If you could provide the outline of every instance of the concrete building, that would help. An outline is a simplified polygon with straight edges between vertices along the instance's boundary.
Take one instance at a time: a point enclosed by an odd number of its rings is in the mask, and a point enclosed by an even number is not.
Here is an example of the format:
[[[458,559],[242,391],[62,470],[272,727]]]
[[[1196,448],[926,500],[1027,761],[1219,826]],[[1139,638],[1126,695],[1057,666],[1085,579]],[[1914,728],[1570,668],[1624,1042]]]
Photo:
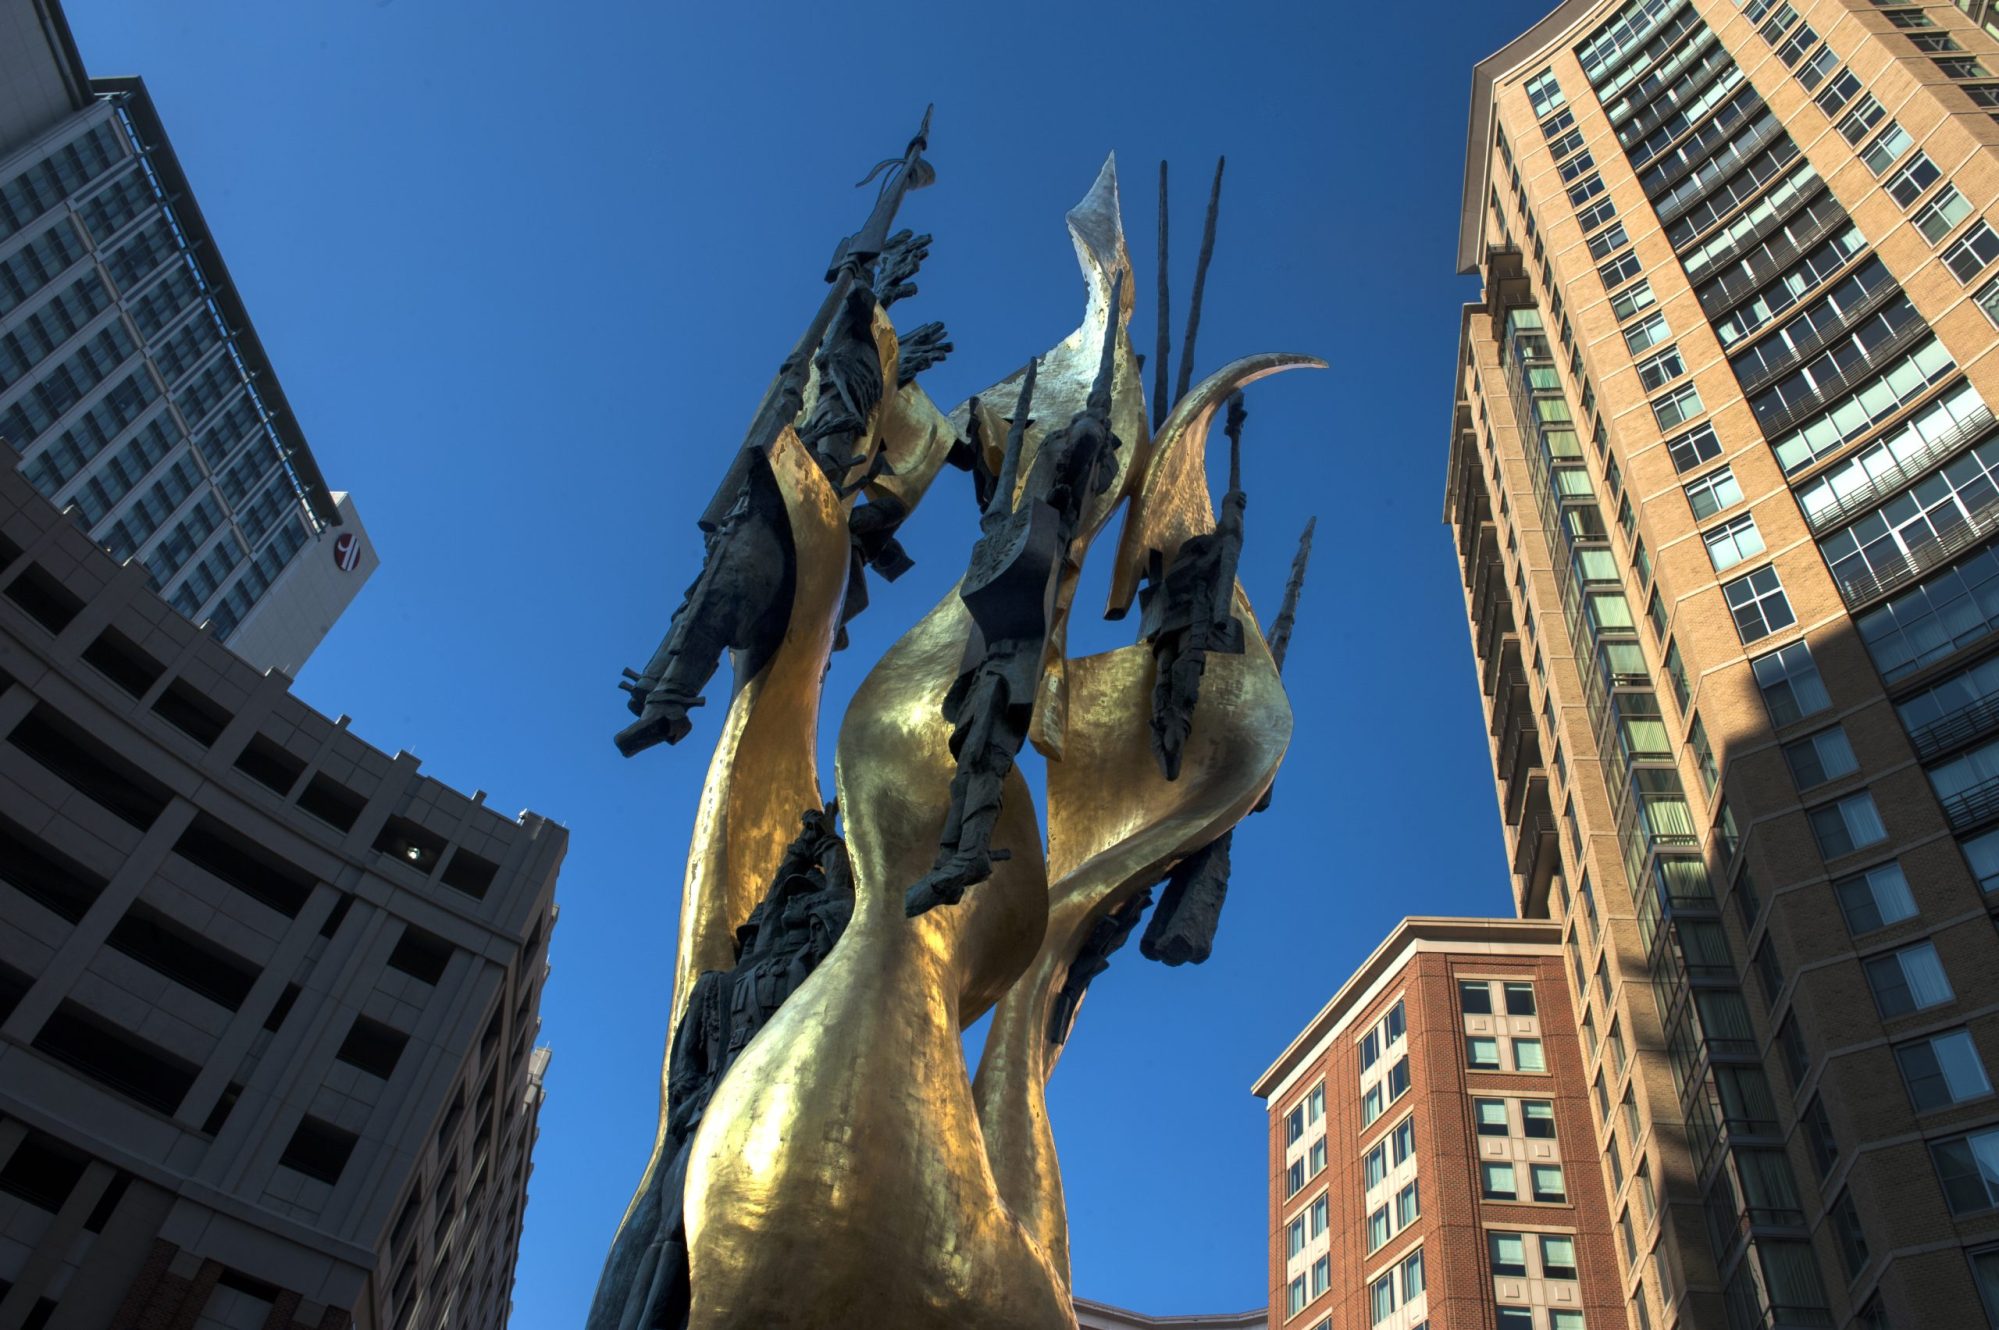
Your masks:
[[[120,560],[137,562],[155,591],[256,665],[296,673],[379,561],[349,497],[329,491],[141,80],[89,78],[54,0],[0,0],[0,432],[24,475]]]
[[[1640,1328],[1999,1325],[1999,945],[1988,895],[1999,883],[1999,428],[1989,404],[1999,400],[1999,40],[1959,6],[1816,0],[1577,0],[1475,68],[1458,265],[1484,287],[1462,318],[1444,514],[1456,543],[1520,913],[1557,930],[1580,1029],[1595,1159],[1617,1236],[1622,1323]]]
[[[532,813],[510,819],[420,774],[416,757],[377,751],[293,698],[283,675],[254,669],[157,597],[140,563],[116,563],[12,470],[0,470],[0,1325],[48,1330],[268,1330],[500,1326],[506,1319],[547,1052],[533,1048],[565,831]]]
[[[1253,1086],[1269,1108],[1271,1189],[1269,1330],[1429,1330],[1498,1326],[1500,1330],[1576,1330],[1613,1323],[1622,1303],[1607,1207],[1595,1177],[1596,1146],[1558,927],[1547,921],[1410,917],[1383,942]]]
[[[1079,1330],[1229,1330],[1260,1330],[1265,1324],[1264,1309],[1232,1314],[1151,1316],[1077,1297],[1074,1301]]]

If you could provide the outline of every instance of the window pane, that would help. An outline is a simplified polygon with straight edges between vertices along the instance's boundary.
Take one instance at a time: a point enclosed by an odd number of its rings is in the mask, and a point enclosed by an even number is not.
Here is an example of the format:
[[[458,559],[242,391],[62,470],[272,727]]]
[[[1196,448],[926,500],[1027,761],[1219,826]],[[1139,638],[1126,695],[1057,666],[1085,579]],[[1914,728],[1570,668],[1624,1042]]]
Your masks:
[[[1466,1014],[1492,1014],[1491,985],[1484,981],[1460,982],[1461,1010]]]
[[[1508,1115],[1505,1101],[1498,1099],[1479,1099],[1475,1101],[1478,1134],[1500,1136],[1509,1135]]]
[[[1517,1038],[1512,1041],[1517,1070],[1538,1072],[1546,1070],[1542,1045],[1540,1039],[1523,1039]]]
[[[1510,982],[1505,985],[1505,997],[1507,1014],[1515,1016],[1532,1016],[1536,1014],[1534,991],[1531,983],[1516,983]]]

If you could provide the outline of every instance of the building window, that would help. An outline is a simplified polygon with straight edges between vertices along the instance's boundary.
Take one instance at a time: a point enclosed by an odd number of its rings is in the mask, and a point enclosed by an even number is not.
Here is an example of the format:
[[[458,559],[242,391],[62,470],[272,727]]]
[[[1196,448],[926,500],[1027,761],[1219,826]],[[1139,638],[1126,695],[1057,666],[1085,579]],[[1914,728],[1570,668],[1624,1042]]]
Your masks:
[[[1397,1100],[1408,1091],[1410,1083],[1410,1071],[1409,1058],[1405,1056],[1390,1068],[1387,1079],[1388,1091],[1388,1098],[1391,1103]]]
[[[1774,565],[1766,565],[1746,576],[1724,584],[1723,591],[1741,642],[1750,643],[1793,624],[1795,619]]]
[[[1556,1135],[1554,1111],[1552,1101],[1527,1100],[1522,1102],[1524,1135],[1529,1138],[1554,1139]]]
[[[1389,1010],[1384,1021],[1385,1042],[1391,1047],[1406,1034],[1406,1014],[1403,1002],[1399,1001]]]
[[[1293,1144],[1302,1137],[1305,1128],[1304,1115],[1304,1108],[1302,1104],[1293,1109],[1287,1116],[1286,1123],[1286,1144]]]
[[[1821,1179],[1827,1176],[1837,1161],[1838,1155],[1837,1142],[1824,1109],[1822,1098],[1815,1096],[1811,1103],[1800,1113],[1800,1123],[1804,1127],[1809,1152]]]
[[[1323,1194],[1310,1205],[1309,1212],[1309,1235],[1315,1238],[1326,1232],[1329,1225],[1329,1198]]]
[[[1912,142],[1910,137],[1895,121],[1889,121],[1887,125],[1858,155],[1876,177],[1881,176]]]
[[[1532,1309],[1527,1307],[1498,1306],[1497,1310],[1496,1330],[1535,1330]]]
[[[1953,999],[1954,995],[1934,946],[1926,941],[1865,961],[1864,968],[1882,1016],[1891,1018],[1940,1005]]]
[[[1308,1176],[1315,1176],[1324,1171],[1327,1166],[1328,1149],[1326,1139],[1322,1137],[1310,1147],[1309,1158]]]
[[[1670,330],[1664,312],[1655,312],[1624,329],[1623,334],[1628,349],[1634,356],[1663,342],[1670,336]],[[1621,244],[1622,224],[1613,229],[1619,234]]]
[[[1526,1072],[1542,1072],[1546,1071],[1542,1042],[1537,1038],[1516,1038],[1511,1041],[1513,1050],[1516,1070]]]
[[[1660,429],[1672,429],[1700,413],[1705,408],[1695,384],[1687,383],[1660,398],[1653,400],[1650,405]]]
[[[1306,1216],[1301,1214],[1288,1224],[1286,1229],[1287,1251],[1287,1258],[1296,1256],[1302,1251],[1306,1240]]]
[[[1757,683],[1774,725],[1781,727],[1828,708],[1830,701],[1806,643],[1801,640],[1754,661],[1753,668]]]
[[[1958,1029],[1895,1046],[1895,1053],[1911,1100],[1918,1113],[1947,1107],[1990,1094],[1992,1089],[1968,1030]]]
[[[1286,1195],[1287,1199],[1301,1190],[1305,1180],[1304,1165],[1303,1157],[1288,1164],[1286,1172]]]
[[[1687,502],[1696,520],[1703,520],[1724,509],[1742,501],[1743,495],[1730,467],[1724,466],[1702,476],[1684,487]]]
[[[1880,122],[1885,112],[1872,93],[1864,94],[1848,113],[1840,119],[1836,127],[1843,138],[1851,145],[1857,145],[1859,141],[1872,127]]]
[[[1480,1098],[1474,1101],[1478,1135],[1506,1137],[1510,1131],[1507,1106],[1505,1100]]]
[[[1746,513],[1722,525],[1705,532],[1702,537],[1712,564],[1716,571],[1724,571],[1749,558],[1764,551],[1765,545],[1752,514]]]
[[[1385,1102],[1382,1086],[1378,1083],[1367,1088],[1362,1096],[1362,1116],[1363,1126],[1370,1124],[1379,1118],[1385,1109]]]
[[[1525,1238],[1520,1234],[1493,1232],[1488,1235],[1489,1253],[1494,1277],[1508,1277],[1523,1278],[1527,1276]]]
[[[1385,1180],[1388,1167],[1386,1143],[1381,1143],[1372,1148],[1364,1158],[1364,1188],[1370,1190]]]
[[[1287,1288],[1287,1316],[1296,1316],[1302,1311],[1307,1302],[1305,1277],[1301,1274],[1290,1282]]]
[[[1367,1250],[1371,1253],[1379,1248],[1389,1240],[1392,1232],[1389,1205],[1383,1204],[1370,1213],[1367,1223]]]
[[[1936,244],[1970,212],[1970,204],[1953,185],[1946,184],[1933,198],[1914,214],[1913,221],[1917,228],[1932,245]]]
[[[1719,769],[1706,730],[1699,716],[1694,715],[1689,730],[1688,743],[1700,775],[1705,793],[1712,798],[1719,781]]]
[[[1981,890],[1987,893],[1999,891],[1999,829],[1960,841],[1959,847],[1973,876],[1978,880]]]
[[[1887,835],[1870,792],[1863,790],[1830,804],[1810,810],[1808,815],[1823,858],[1836,858],[1886,839]]]
[[[1311,1296],[1315,1298],[1328,1291],[1330,1284],[1330,1256],[1320,1256],[1314,1264],[1311,1273]]]
[[[1982,218],[1961,237],[1943,252],[1943,261],[1960,283],[1968,283],[1999,255],[1999,236]]]
[[[1473,1069],[1488,1070],[1499,1070],[1500,1063],[1497,1039],[1490,1037],[1468,1037],[1467,1042],[1468,1066]]]
[[[1813,98],[1821,111],[1830,119],[1856,95],[1861,91],[1861,83],[1849,70],[1842,70]]]
[[[1417,1182],[1413,1180],[1397,1194],[1395,1205],[1396,1209],[1396,1224],[1398,1229],[1405,1228],[1420,1217],[1420,1203]]]
[[[1614,318],[1621,323],[1654,304],[1656,299],[1648,280],[1642,280],[1615,295],[1610,302]]]
[[[1574,1280],[1578,1278],[1574,1238],[1565,1236],[1544,1235],[1540,1239],[1542,1277],[1549,1279]]]
[[[1536,1015],[1536,1003],[1532,984],[1525,982],[1509,982],[1504,985],[1506,1012],[1509,1016],[1528,1017]]]
[[[1917,910],[1903,872],[1898,862],[1889,862],[1835,882],[1834,889],[1850,933],[1860,935],[1915,916]]]
[[[1325,1105],[1325,1088],[1322,1082],[1310,1092],[1306,1102],[1307,1124],[1315,1124],[1323,1118]]]
[[[1916,50],[1935,54],[1961,52],[1963,49],[1949,33],[1920,33],[1911,35],[1909,39]]]
[[[1804,790],[1850,774],[1859,767],[1841,725],[1835,724],[1829,728],[1784,745],[1783,750],[1798,789]]]
[[[1627,251],[1600,265],[1598,273],[1606,289],[1614,288],[1639,275],[1644,269],[1634,252]]]
[[[1868,1250],[1850,1189],[1846,1189],[1829,1208],[1829,1212],[1845,1270],[1849,1279],[1856,1278],[1867,1261]]]
[[[1486,1162],[1481,1164],[1481,1194],[1484,1199],[1512,1201],[1517,1199],[1518,1193],[1513,1163],[1498,1163]]]
[[[1886,11],[1881,15],[1898,28],[1906,30],[1911,29],[1925,29],[1934,27],[1934,21],[1920,9],[1899,9]]]
[[[1490,985],[1487,981],[1460,982],[1460,999],[1461,1011],[1468,1015],[1489,1015],[1493,1012]]]
[[[1945,76],[1952,79],[1981,79],[1991,77],[1991,73],[1977,59],[1969,57],[1935,59],[1934,63]]]
[[[1686,374],[1685,364],[1677,346],[1671,346],[1637,365],[1641,383],[1645,391],[1651,392]]]
[[[1371,1030],[1359,1042],[1360,1069],[1364,1072],[1372,1067],[1379,1057],[1380,1049],[1377,1031]]]
[[[1535,1202],[1562,1203],[1567,1200],[1563,1168],[1559,1165],[1537,1165],[1531,1165],[1532,1195]]]
[[[1986,1130],[1932,1143],[1929,1149],[1948,1204],[1953,1213],[1963,1214],[1999,1205],[1999,1128]]]
[[[1999,1326],[1999,1248],[1985,1248],[1968,1254],[1974,1278],[1989,1324],[1993,1326]]]
[[[1999,325],[1999,278],[1995,278],[1980,289],[1975,298],[1976,302],[1986,315],[1995,325]]]
[[[1413,1156],[1415,1145],[1413,1119],[1413,1115],[1403,1119],[1393,1131],[1391,1135],[1394,1163],[1399,1166]]]
[[[1420,1246],[1400,1262],[1399,1269],[1402,1298],[1405,1304],[1423,1294],[1426,1286],[1423,1254]]]
[[[1909,208],[1919,196],[1941,177],[1940,171],[1926,153],[1919,151],[1885,182],[1885,191],[1903,208]]]

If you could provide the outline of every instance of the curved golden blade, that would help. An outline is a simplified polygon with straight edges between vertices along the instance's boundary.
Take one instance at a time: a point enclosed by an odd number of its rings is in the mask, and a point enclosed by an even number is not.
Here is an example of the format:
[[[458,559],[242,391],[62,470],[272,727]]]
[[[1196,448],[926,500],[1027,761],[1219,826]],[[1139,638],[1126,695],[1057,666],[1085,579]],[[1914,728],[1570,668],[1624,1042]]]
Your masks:
[[[1327,368],[1323,359],[1295,353],[1263,353],[1235,360],[1202,381],[1177,403],[1160,431],[1146,471],[1136,481],[1134,498],[1119,537],[1105,617],[1123,618],[1154,555],[1165,568],[1188,537],[1213,531],[1215,522],[1206,473],[1206,444],[1211,418],[1233,392],[1257,380],[1293,368]]]

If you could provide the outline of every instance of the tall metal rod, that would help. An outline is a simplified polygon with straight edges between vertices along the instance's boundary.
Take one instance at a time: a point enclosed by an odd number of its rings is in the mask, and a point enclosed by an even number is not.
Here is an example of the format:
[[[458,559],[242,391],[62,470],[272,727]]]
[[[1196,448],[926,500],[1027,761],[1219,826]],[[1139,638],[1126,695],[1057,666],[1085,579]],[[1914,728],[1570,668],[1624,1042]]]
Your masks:
[[[1171,406],[1167,393],[1169,378],[1170,346],[1170,313],[1168,259],[1168,163],[1162,159],[1159,165],[1157,283],[1157,320],[1153,413],[1152,425],[1155,432],[1161,427]]]
[[[1183,344],[1174,401],[1184,397],[1190,386],[1206,277],[1213,252],[1225,157],[1218,157],[1204,224],[1204,230],[1190,302],[1187,329]]]

